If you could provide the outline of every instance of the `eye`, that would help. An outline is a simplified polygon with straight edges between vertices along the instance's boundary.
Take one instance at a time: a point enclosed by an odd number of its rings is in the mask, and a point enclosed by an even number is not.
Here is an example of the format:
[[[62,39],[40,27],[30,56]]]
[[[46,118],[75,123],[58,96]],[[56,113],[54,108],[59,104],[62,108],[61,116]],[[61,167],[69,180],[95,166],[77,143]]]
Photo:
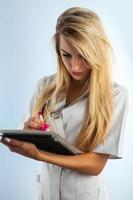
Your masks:
[[[71,55],[69,54],[62,54],[63,57],[66,57],[71,58]]]

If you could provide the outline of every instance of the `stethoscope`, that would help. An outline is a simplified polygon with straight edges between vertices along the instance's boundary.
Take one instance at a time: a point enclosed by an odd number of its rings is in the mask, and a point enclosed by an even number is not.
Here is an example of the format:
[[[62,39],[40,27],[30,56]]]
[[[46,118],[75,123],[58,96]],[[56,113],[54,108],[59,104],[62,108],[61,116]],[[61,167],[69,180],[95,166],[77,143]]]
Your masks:
[[[50,112],[47,106],[47,104],[43,105],[42,110],[41,108],[41,112],[43,115],[45,109],[47,113],[50,113],[51,117],[55,119],[56,119],[60,118],[62,110],[71,106],[82,99],[86,98],[88,96],[88,92],[86,92],[86,93],[82,95],[74,101],[71,103],[65,103],[66,101],[66,99],[64,100],[64,104],[60,106],[57,110]]]

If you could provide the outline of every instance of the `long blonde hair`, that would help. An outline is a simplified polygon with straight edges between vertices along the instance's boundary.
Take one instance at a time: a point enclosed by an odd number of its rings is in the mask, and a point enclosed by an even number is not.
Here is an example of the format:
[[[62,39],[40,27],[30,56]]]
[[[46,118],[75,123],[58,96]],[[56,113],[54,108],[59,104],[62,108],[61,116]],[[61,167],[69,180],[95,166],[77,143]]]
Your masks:
[[[110,121],[112,115],[114,103],[113,100],[113,85],[111,77],[111,73],[110,69],[112,58],[112,49],[108,39],[105,33],[100,20],[96,13],[86,8],[74,7],[75,8],[70,8],[60,15],[57,21],[56,30],[54,37],[55,45],[58,61],[58,69],[56,77],[48,86],[46,90],[44,91],[36,105],[35,110],[36,112],[45,104],[49,101],[51,101],[51,112],[57,102],[61,101],[68,93],[71,81],[70,76],[65,67],[62,61],[59,49],[60,43],[60,34],[62,34],[70,45],[76,49],[79,54],[83,57],[85,64],[86,62],[90,68],[91,66],[91,73],[89,79],[87,83],[88,99],[88,104],[84,123],[82,129],[78,135],[75,145],[80,149],[86,152],[93,150],[95,147],[103,142],[106,134],[106,131]]]

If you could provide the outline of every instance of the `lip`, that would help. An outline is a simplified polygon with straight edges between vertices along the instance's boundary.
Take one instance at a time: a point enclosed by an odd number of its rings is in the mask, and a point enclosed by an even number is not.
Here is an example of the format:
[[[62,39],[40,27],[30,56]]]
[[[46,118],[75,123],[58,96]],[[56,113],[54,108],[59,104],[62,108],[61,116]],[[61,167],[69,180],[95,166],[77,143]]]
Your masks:
[[[73,75],[77,75],[78,76],[84,73],[82,72],[72,72]]]

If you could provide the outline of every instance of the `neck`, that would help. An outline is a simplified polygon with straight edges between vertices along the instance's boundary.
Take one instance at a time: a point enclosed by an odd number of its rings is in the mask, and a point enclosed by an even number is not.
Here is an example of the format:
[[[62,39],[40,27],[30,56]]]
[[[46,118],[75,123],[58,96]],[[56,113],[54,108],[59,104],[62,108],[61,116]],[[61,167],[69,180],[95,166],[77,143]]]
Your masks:
[[[71,79],[71,83],[70,83],[70,89],[76,89],[76,91],[79,90],[81,91],[82,89],[85,90],[88,88],[89,81],[86,80],[86,79],[83,79],[83,80],[75,80],[75,79]],[[83,89],[84,88],[84,89]]]
[[[70,83],[71,87],[80,87],[80,88],[84,85],[85,81],[81,80],[76,80],[72,79],[71,84]]]

